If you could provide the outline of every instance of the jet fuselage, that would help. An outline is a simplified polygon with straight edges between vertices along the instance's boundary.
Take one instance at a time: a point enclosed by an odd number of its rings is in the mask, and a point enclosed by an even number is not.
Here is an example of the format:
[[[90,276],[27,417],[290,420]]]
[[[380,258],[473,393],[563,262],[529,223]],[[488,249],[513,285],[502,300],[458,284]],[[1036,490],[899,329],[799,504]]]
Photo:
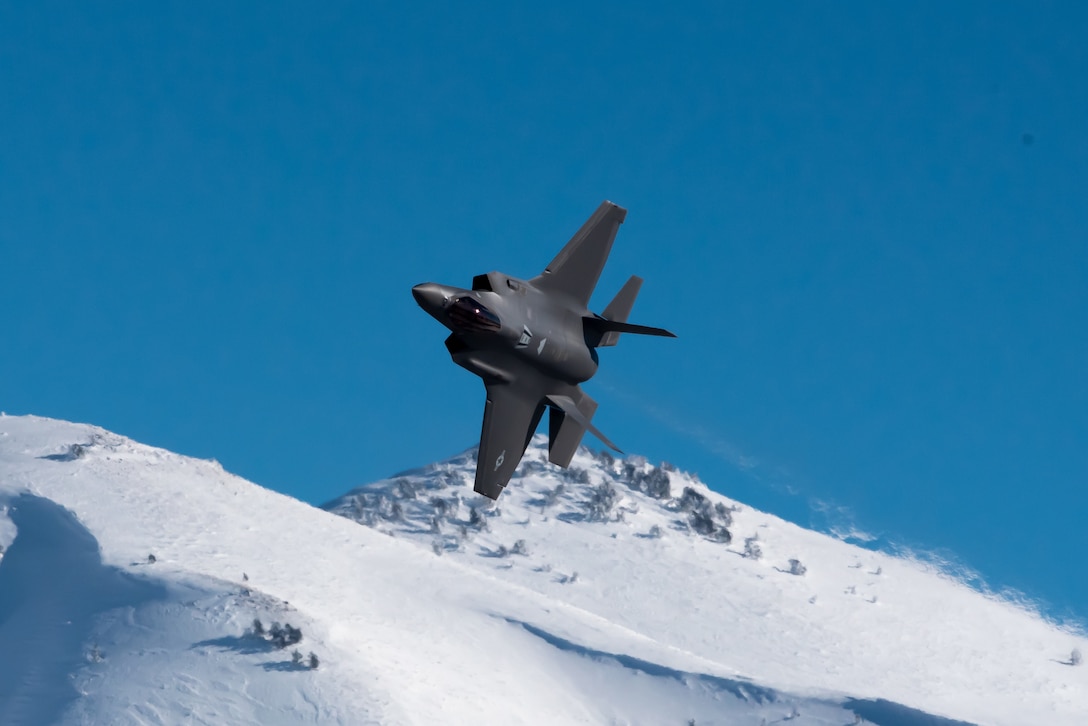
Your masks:
[[[452,351],[458,363],[480,375],[474,368],[490,366],[468,354],[468,350],[488,352],[488,359],[497,355],[528,364],[545,376],[576,384],[589,380],[598,370],[597,352],[586,342],[582,319],[589,311],[576,309],[566,301],[543,293],[527,282],[494,272],[486,276],[492,283],[491,290],[470,290],[426,282],[413,288],[413,294],[420,306],[453,333],[465,346],[464,350]]]

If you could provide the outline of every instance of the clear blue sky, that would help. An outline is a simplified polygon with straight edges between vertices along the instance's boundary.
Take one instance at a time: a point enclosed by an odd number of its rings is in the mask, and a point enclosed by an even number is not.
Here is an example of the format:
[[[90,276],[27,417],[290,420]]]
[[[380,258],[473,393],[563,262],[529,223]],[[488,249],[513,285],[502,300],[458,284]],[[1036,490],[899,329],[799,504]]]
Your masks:
[[[1088,6],[1076,3],[692,3],[670,13],[658,3],[474,3],[452,10],[448,3],[4,3],[0,9],[0,409],[94,423],[149,443],[220,461],[235,473],[317,504],[370,480],[454,454],[476,442],[483,401],[482,384],[447,360],[443,329],[417,308],[408,290],[422,280],[461,285],[488,269],[534,276],[605,197],[630,208],[594,302],[599,310],[630,273],[647,278],[633,320],[676,330],[678,341],[627,338],[602,354],[602,370],[586,388],[602,405],[594,421],[627,451],[672,461],[732,496],[806,524],[856,526],[892,541],[952,553],[997,587],[1011,586],[1045,600],[1053,614],[1087,616],[1088,480]]]

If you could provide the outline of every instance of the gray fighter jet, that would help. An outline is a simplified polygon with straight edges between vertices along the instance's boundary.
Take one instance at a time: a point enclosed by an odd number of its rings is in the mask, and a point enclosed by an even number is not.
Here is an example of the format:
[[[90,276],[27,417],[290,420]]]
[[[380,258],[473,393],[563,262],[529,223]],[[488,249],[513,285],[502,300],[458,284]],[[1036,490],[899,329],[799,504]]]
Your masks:
[[[417,284],[412,291],[419,306],[453,332],[444,342],[454,362],[484,379],[486,398],[474,491],[496,500],[513,475],[546,408],[550,408],[549,425],[549,460],[567,468],[587,429],[614,450],[620,450],[590,423],[598,404],[577,385],[591,378],[598,368],[597,347],[615,346],[621,332],[676,337],[668,330],[626,323],[643,279],[633,275],[600,316],[587,307],[627,210],[607,201],[600,206],[538,277],[523,281],[496,271],[474,277],[471,290],[430,283]]]

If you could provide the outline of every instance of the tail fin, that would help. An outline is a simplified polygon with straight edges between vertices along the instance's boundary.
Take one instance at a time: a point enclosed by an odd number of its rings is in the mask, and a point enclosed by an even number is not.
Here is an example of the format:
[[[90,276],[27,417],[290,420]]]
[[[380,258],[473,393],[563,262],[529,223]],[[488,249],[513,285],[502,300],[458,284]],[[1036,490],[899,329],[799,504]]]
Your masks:
[[[602,315],[606,320],[622,323],[627,321],[643,282],[642,278],[633,275],[625,284],[605,309]],[[620,331],[610,330],[608,332],[604,332],[597,347],[607,347],[616,345],[619,339]]]
[[[626,323],[643,281],[638,276],[632,276],[605,309],[602,316],[585,316],[583,322],[587,342],[594,347],[616,346],[621,332],[668,337],[677,337],[666,329]]]
[[[583,306],[587,306],[607,259],[619,227],[624,221],[627,210],[605,200],[541,274],[530,281],[537,287],[544,290],[562,292]]]

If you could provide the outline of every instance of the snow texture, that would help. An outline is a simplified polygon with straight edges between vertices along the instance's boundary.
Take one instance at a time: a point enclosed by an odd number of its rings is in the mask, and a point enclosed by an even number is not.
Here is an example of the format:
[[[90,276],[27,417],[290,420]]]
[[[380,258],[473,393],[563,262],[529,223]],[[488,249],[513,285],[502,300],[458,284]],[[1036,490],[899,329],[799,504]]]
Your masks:
[[[920,562],[869,551],[745,507],[671,467],[579,451],[569,471],[547,464],[546,442],[536,438],[510,487],[495,506],[471,492],[474,451],[358,489],[318,509],[237,478],[213,462],[196,460],[133,442],[95,427],[33,417],[0,418],[0,724],[366,724],[834,724],[1082,724],[1088,709],[1088,669],[1071,666],[1069,653],[1088,646],[1084,636],[1048,623],[1029,610],[974,590]],[[280,649],[267,633],[274,624],[301,630],[301,641]]]

